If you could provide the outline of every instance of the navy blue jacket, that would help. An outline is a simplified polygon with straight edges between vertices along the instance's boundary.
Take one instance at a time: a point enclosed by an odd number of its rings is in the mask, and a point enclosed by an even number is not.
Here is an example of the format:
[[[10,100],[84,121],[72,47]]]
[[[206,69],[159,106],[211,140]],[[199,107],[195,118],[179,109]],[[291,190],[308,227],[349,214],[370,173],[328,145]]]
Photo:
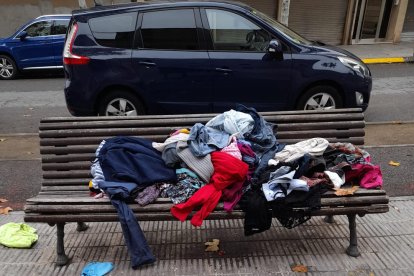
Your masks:
[[[177,180],[174,169],[167,167],[161,156],[161,153],[152,147],[152,142],[146,139],[135,137],[124,137],[121,136],[108,139],[101,149],[98,156],[99,161],[106,181],[127,182],[132,182],[137,184],[139,189],[141,189],[158,182],[176,182]]]
[[[126,244],[131,257],[132,268],[136,269],[140,265],[154,262],[155,258],[151,252],[140,226],[132,211],[126,203],[132,200],[135,195],[136,190],[160,182],[176,182],[176,174],[174,169],[167,167],[161,157],[161,153],[152,147],[152,142],[143,138],[129,137],[115,137],[107,140],[99,152],[98,158],[105,178],[105,181],[99,183],[99,187],[103,190],[110,196],[112,205],[117,209],[118,214]]]

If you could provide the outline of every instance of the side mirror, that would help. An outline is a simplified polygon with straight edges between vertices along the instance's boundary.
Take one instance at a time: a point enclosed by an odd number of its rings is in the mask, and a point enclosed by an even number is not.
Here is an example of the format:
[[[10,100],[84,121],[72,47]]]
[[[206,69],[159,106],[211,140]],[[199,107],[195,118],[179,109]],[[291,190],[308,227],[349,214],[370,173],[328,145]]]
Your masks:
[[[269,53],[273,53],[271,54],[277,53],[281,53],[282,51],[282,46],[280,42],[276,39],[272,39],[269,43],[266,50]]]
[[[22,31],[19,35],[20,36],[18,36],[20,40],[25,40],[28,35],[26,31]]]

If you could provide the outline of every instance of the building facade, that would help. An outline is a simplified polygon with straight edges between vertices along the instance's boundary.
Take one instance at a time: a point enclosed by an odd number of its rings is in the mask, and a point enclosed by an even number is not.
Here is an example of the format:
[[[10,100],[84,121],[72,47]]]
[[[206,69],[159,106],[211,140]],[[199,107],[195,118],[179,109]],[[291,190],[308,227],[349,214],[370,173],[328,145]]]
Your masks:
[[[327,1],[321,0],[238,0],[246,3],[278,20],[310,40],[317,40],[334,45],[386,43],[397,43],[401,41],[414,41],[414,0],[331,0]],[[0,37],[10,35],[15,29],[34,17],[45,14],[64,13],[69,13],[73,10],[82,7],[90,7],[94,5],[94,0],[1,0],[0,5]],[[106,5],[129,2],[129,0],[96,0],[96,2]]]

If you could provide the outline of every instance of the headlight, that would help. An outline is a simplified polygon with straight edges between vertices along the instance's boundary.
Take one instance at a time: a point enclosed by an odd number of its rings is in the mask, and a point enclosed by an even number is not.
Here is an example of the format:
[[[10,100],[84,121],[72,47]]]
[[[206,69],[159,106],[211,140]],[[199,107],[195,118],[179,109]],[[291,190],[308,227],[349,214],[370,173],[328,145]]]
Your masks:
[[[369,70],[366,66],[366,65],[359,61],[352,58],[346,57],[338,57],[339,60],[346,66],[357,72],[361,73],[364,76],[370,76]]]

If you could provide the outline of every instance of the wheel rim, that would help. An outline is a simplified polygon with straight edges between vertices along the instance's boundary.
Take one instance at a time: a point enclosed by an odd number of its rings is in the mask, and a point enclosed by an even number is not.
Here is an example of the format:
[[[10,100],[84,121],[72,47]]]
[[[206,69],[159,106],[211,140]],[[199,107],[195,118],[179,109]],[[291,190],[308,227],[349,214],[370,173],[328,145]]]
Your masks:
[[[305,104],[304,109],[307,110],[324,110],[335,109],[336,105],[335,100],[330,94],[322,92],[323,93],[318,93],[314,95],[310,98],[308,100]]]
[[[113,100],[107,105],[107,106],[105,114],[107,116],[137,116],[137,112],[136,108],[131,101],[128,100],[123,98],[117,98]]]
[[[2,76],[4,78],[11,78],[13,74],[14,69],[13,66],[10,61],[9,61],[5,58],[1,58],[0,61],[0,76]]]

